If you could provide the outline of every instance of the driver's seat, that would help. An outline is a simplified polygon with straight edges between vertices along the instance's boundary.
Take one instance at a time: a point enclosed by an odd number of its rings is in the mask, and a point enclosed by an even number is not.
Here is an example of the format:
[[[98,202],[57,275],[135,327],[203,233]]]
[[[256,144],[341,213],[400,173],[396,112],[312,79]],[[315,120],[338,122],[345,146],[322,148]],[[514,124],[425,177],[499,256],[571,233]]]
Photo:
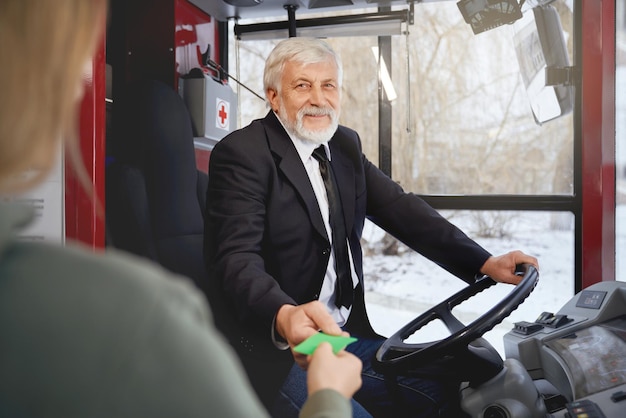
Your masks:
[[[107,244],[153,260],[174,272],[188,276],[198,284],[205,280],[206,275],[202,252],[203,246],[205,196],[208,180],[207,174],[196,169],[194,142],[190,115],[182,98],[169,85],[151,80],[135,83],[114,104],[114,131],[111,137],[109,163],[106,169],[106,200]]]

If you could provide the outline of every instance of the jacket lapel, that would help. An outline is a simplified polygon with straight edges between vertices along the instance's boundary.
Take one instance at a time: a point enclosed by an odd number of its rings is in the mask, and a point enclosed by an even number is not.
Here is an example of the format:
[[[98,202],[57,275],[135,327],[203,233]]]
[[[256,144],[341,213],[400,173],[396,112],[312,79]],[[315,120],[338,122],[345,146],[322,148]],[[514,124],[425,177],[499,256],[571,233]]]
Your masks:
[[[316,231],[330,243],[327,234],[315,195],[306,171],[298,154],[288,135],[274,113],[270,111],[263,121],[265,128],[269,147],[274,157],[278,169],[284,174],[286,179],[291,183],[299,195],[306,208],[313,226]]]

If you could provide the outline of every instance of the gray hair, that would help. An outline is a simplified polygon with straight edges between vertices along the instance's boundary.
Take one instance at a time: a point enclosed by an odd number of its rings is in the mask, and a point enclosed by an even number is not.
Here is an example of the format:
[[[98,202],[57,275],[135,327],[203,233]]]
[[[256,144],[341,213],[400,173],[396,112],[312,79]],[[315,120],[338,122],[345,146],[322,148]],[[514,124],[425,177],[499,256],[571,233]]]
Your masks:
[[[265,64],[263,83],[265,93],[270,89],[280,92],[280,84],[281,74],[284,68],[285,62],[297,62],[301,64],[310,64],[328,61],[332,61],[336,64],[338,72],[338,87],[341,88],[343,71],[340,56],[324,41],[316,38],[292,37],[278,43],[269,55]]]

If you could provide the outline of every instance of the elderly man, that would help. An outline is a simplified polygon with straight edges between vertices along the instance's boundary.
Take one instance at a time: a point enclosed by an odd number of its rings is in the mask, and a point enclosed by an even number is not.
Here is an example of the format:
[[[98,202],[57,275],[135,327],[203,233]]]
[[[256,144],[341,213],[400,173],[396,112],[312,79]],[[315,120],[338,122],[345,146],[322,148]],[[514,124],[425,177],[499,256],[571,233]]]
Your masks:
[[[363,360],[363,387],[355,394],[353,404],[354,416],[389,416],[393,402],[382,377],[371,369],[371,359],[384,339],[372,330],[365,310],[362,259],[360,240],[366,217],[414,249],[465,281],[472,282],[477,274],[487,274],[501,282],[516,283],[520,280],[514,273],[516,263],[538,264],[536,259],[518,251],[494,257],[415,195],[408,193],[371,163],[362,152],[360,139],[356,132],[339,124],[342,72],[340,59],[325,42],[317,39],[291,38],[279,43],[267,59],[264,76],[264,89],[271,108],[267,116],[229,135],[215,146],[210,159],[205,238],[206,259],[210,274],[206,291],[216,311],[218,324],[238,351],[257,391],[276,417],[295,417],[306,397],[307,357],[290,349],[320,330],[337,335],[337,328],[311,318],[325,316],[359,340],[346,348]],[[458,416],[458,382],[411,378],[402,378],[397,386],[403,402],[402,411],[409,416]]]

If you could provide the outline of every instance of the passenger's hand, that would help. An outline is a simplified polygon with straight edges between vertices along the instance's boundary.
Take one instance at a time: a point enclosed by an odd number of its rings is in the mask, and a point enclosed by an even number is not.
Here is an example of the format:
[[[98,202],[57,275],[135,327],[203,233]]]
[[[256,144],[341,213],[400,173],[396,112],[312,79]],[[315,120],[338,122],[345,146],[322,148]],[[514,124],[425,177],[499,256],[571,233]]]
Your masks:
[[[361,386],[362,382],[361,374],[362,368],[362,363],[360,359],[354,355],[344,350],[342,350],[335,355],[330,344],[326,342],[322,342],[317,348],[311,357],[309,356],[310,361],[307,376],[307,382],[308,394],[311,395],[319,390],[326,389],[332,389],[337,391],[347,398],[350,399]]]
[[[514,251],[498,256],[493,256],[489,257],[480,270],[482,273],[487,275],[496,281],[504,283],[517,284],[521,281],[522,277],[515,274],[516,265],[523,264],[530,264],[538,269],[538,262],[536,258],[519,251]]]
[[[287,342],[291,348],[294,359],[302,368],[306,370],[308,366],[308,360],[306,355],[293,351],[293,348],[312,335],[320,331],[330,335],[349,335],[342,331],[323,304],[318,301],[313,301],[305,304],[296,306],[292,305],[283,305],[279,310],[276,317],[276,330]]]

